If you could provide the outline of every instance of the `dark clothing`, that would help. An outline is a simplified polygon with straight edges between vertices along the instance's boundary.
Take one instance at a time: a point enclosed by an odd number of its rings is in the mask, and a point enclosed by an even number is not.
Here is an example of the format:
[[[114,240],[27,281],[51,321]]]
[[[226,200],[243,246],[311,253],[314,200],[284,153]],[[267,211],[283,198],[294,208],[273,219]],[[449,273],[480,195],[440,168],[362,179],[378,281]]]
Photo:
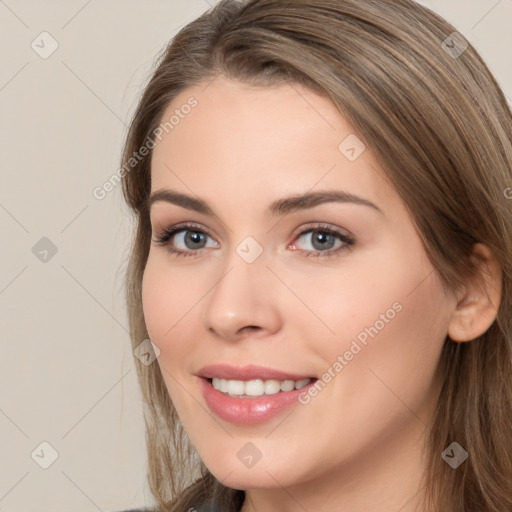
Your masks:
[[[121,511],[118,512],[158,512],[154,509],[143,508],[139,508],[137,509],[133,509]],[[217,512],[217,508],[206,508],[202,507],[196,509],[196,512]]]

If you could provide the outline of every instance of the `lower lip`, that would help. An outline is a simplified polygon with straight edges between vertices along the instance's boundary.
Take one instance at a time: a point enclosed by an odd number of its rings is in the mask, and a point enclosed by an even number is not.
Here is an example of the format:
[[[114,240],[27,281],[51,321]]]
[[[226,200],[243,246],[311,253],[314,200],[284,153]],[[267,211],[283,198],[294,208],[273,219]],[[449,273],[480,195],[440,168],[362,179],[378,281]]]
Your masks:
[[[202,391],[206,402],[211,411],[223,420],[233,423],[251,425],[265,422],[276,417],[284,411],[298,403],[298,396],[309,388],[308,387],[314,385],[314,380],[307,385],[298,390],[294,390],[289,392],[281,392],[271,395],[264,395],[260,397],[248,398],[239,398],[230,396],[215,389],[209,379],[201,378]]]

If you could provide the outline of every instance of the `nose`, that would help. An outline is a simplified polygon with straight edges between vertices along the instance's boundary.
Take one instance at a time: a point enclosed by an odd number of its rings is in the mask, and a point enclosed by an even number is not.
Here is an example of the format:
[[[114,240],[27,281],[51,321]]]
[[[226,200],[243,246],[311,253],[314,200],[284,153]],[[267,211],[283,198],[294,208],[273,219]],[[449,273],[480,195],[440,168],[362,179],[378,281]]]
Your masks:
[[[218,338],[228,341],[236,341],[247,336],[254,337],[264,337],[279,330],[282,321],[279,311],[279,304],[276,287],[280,284],[271,271],[267,268],[265,260],[262,254],[255,262],[247,263],[233,251],[228,263],[222,267],[223,271],[216,280],[212,290],[205,298],[204,323],[205,329]]]

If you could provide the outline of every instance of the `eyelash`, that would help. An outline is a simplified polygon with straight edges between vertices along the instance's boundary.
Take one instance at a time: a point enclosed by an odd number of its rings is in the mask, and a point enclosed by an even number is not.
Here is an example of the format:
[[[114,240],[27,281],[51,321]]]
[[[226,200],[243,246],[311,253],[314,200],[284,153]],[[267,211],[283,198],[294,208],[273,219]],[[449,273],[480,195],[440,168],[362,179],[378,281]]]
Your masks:
[[[345,250],[351,250],[355,242],[353,238],[341,233],[329,226],[321,224],[313,227],[309,227],[297,234],[295,238],[299,238],[307,233],[314,232],[319,232],[334,236],[341,240],[344,244],[336,249],[332,249],[328,251],[315,251],[300,249],[295,250],[300,253],[307,253],[305,257],[325,258],[335,256]],[[209,231],[194,224],[190,223],[184,223],[164,230],[152,241],[160,246],[167,246],[169,252],[177,256],[194,257],[199,256],[203,249],[192,251],[177,250],[170,245],[169,242],[173,236],[182,231],[190,231],[196,233],[201,233],[212,237]]]

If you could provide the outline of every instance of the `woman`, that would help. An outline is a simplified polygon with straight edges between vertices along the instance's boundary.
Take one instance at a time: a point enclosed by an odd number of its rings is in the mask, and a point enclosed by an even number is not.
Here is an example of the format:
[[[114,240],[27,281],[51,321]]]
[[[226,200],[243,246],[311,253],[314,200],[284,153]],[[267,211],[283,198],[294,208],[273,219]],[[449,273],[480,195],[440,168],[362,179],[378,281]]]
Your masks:
[[[445,20],[410,0],[225,0],[181,30],[163,54],[134,114],[123,156],[123,191],[137,223],[127,278],[127,294],[133,349],[155,351],[136,365],[145,400],[150,486],[161,511],[375,510],[475,512],[512,510],[512,460],[509,442],[512,436],[512,201],[512,116],[502,91],[475,49]]]

